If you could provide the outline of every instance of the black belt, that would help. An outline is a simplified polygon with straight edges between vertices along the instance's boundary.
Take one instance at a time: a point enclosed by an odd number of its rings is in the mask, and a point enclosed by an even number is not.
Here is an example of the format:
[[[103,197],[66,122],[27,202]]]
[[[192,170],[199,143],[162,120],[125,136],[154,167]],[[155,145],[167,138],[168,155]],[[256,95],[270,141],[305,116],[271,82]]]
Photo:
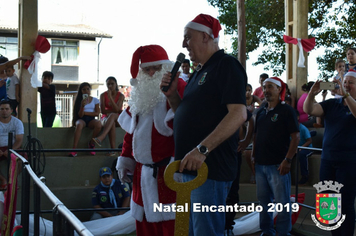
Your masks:
[[[143,165],[148,167],[153,168],[153,177],[156,178],[157,176],[158,168],[164,166],[168,165],[171,159],[171,157],[168,157],[166,158],[161,161],[157,162],[153,164],[143,164]]]

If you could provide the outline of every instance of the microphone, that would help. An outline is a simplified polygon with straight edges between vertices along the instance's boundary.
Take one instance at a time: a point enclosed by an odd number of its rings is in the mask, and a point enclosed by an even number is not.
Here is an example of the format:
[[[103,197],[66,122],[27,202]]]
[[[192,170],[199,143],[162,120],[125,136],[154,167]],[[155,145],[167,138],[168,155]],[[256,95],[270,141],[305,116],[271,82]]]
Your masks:
[[[171,72],[172,76],[171,74],[171,80],[169,84],[167,85],[169,86],[164,86],[160,89],[164,92],[167,92],[169,88],[170,87],[172,82],[176,75],[178,70],[185,58],[185,55],[182,53],[180,53],[177,57],[177,61],[175,63],[173,68]]]
[[[28,108],[25,110],[29,113],[27,114],[31,114],[32,112],[33,111],[29,108]]]

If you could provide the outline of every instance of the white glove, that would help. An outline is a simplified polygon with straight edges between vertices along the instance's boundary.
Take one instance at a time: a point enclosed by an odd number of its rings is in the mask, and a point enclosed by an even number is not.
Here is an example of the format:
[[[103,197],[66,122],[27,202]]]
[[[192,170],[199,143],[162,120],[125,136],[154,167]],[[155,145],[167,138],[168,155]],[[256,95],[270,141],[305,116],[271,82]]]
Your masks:
[[[123,183],[131,183],[131,179],[127,176],[127,169],[125,169],[119,168],[118,170],[117,168],[118,174],[118,176],[122,184]]]
[[[127,175],[128,173],[133,175],[136,164],[135,160],[131,158],[127,157],[119,156],[118,159],[116,166],[116,168],[118,172],[118,176],[121,182],[124,183],[130,183],[131,181],[129,177]]]

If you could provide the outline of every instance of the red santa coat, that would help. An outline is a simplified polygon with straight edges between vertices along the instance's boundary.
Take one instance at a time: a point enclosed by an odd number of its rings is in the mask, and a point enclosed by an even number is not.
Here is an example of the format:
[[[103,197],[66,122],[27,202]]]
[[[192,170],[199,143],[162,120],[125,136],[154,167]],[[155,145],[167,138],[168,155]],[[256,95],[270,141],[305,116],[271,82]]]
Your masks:
[[[173,162],[174,149],[173,128],[173,119],[174,115],[173,111],[169,108],[168,103],[164,101],[157,104],[152,113],[138,116],[130,113],[129,107],[120,115],[118,121],[122,128],[127,132],[125,135],[122,150],[122,154],[118,160],[120,165],[132,170],[132,163],[136,163],[134,168],[133,187],[133,191],[131,201],[131,208],[132,216],[137,220],[142,222],[144,214],[148,222],[157,222],[175,219],[175,212],[153,212],[154,204],[173,205],[176,200],[176,193],[170,189],[165,185],[163,177],[166,166],[162,166],[158,168],[156,179],[153,177],[154,169],[144,164],[153,164],[170,157]],[[181,79],[179,82],[179,92],[182,96],[185,84]]]

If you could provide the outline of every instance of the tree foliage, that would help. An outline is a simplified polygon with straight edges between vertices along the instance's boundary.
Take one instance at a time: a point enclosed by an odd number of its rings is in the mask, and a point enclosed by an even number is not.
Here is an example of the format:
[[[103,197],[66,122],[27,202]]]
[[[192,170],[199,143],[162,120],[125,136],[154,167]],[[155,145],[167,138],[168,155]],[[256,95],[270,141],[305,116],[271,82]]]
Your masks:
[[[316,37],[316,48],[321,48],[325,50],[324,54],[317,57],[318,66],[320,78],[328,78],[332,76],[335,68],[335,60],[341,58],[346,61],[346,49],[349,47],[355,47],[356,29],[356,6],[353,0],[309,0],[308,29],[309,37]],[[275,75],[280,75],[285,69],[285,44],[283,40],[285,29],[284,1],[280,0],[245,0],[246,30],[246,50],[247,54],[262,46],[263,50],[254,65],[263,64],[266,70],[272,69]],[[236,0],[207,0],[211,5],[219,9],[219,20],[226,28],[226,33],[233,36],[233,55],[237,56],[237,15]]]

